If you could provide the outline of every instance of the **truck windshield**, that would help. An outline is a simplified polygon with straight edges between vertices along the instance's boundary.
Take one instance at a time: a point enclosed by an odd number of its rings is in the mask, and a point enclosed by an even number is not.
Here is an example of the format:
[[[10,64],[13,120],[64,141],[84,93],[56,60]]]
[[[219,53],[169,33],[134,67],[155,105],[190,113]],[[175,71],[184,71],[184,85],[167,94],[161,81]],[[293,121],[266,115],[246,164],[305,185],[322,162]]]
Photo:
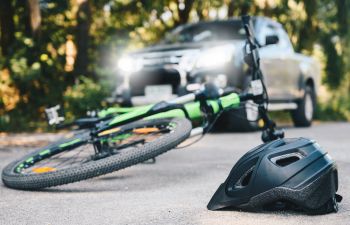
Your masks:
[[[222,21],[208,22],[179,27],[167,34],[163,42],[164,43],[180,43],[197,42],[218,41],[238,39],[245,39],[244,32],[242,26],[241,21],[237,20],[238,21]]]

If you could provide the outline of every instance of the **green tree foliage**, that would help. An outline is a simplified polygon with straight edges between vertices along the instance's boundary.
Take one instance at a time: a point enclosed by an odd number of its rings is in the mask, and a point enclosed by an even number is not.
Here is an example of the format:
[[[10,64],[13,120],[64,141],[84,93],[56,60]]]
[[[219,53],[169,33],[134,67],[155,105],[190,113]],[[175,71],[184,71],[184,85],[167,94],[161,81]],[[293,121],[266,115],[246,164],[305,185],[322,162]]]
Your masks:
[[[102,100],[110,91],[117,59],[126,48],[137,48],[157,42],[171,29],[179,25],[200,20],[222,19],[243,14],[264,15],[277,20],[285,26],[296,50],[320,58],[324,68],[323,82],[331,93],[329,105],[322,106],[326,115],[341,114],[341,118],[349,118],[350,100],[350,30],[350,2],[346,0],[222,0],[207,0],[203,1],[185,0],[63,0],[59,1],[47,0],[0,1],[0,130],[9,129],[35,129],[43,118],[44,107],[60,103],[66,106],[66,111],[70,117],[83,114],[85,110],[103,107]]]

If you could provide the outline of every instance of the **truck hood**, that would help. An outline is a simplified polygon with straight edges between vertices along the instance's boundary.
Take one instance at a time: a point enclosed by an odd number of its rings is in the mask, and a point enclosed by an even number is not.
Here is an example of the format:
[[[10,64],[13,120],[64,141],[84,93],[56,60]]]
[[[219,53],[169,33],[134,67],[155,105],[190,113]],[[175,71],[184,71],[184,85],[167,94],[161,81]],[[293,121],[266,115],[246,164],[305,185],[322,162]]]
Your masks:
[[[192,70],[194,65],[199,57],[205,57],[205,53],[207,50],[210,51],[214,48],[220,47],[222,49],[218,52],[223,52],[231,55],[234,60],[242,57],[236,57],[242,53],[243,40],[232,40],[228,41],[216,41],[197,43],[166,44],[159,44],[142,49],[137,51],[131,52],[126,55],[125,59],[127,58],[133,61],[133,63],[138,65],[142,68],[156,68],[163,67],[166,65],[176,65],[181,64],[187,68],[186,70]]]
[[[159,44],[147,47],[143,49],[135,51],[128,53],[131,55],[141,55],[149,53],[164,52],[168,52],[185,50],[200,50],[218,46],[229,44],[237,45],[242,46],[244,42],[245,41],[239,40],[230,40],[228,41],[212,41],[208,42],[192,43],[185,43],[165,44]]]

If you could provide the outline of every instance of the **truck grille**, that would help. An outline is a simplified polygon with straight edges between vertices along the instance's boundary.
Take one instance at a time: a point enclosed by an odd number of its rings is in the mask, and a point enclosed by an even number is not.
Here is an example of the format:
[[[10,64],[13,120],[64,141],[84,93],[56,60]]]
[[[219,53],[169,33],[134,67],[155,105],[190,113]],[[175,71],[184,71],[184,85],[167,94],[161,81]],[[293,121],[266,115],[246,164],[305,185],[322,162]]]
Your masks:
[[[183,50],[155,52],[143,53],[134,56],[142,59],[143,69],[129,77],[130,87],[132,96],[141,96],[145,94],[144,91],[145,87],[149,85],[157,85],[170,84],[173,89],[173,94],[176,94],[180,83],[180,76],[178,71],[165,68],[166,65],[176,65],[180,63],[181,59],[184,55],[189,54],[195,53],[199,51],[198,49],[187,49]]]
[[[187,53],[193,52],[195,50],[181,50],[177,51],[170,51],[160,52],[146,53],[142,54],[143,64],[144,67],[151,67],[167,65],[174,65],[179,64],[180,61],[183,55]]]
[[[144,70],[138,73],[133,74],[130,78],[130,83],[131,95],[134,96],[141,96],[145,94],[144,90],[147,85],[158,85],[169,84],[172,86],[173,90],[173,94],[176,94],[178,86],[179,86],[180,82],[180,77],[177,71],[173,70],[157,69],[153,69],[155,70]]]

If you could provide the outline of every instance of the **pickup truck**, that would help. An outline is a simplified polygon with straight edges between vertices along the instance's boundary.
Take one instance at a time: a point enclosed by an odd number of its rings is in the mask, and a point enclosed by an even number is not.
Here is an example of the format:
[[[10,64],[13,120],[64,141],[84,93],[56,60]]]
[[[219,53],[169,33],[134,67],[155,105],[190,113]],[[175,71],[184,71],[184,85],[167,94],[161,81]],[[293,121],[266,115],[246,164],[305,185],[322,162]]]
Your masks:
[[[114,95],[117,102],[126,105],[137,105],[157,102],[195,91],[205,82],[211,82],[221,88],[231,88],[239,92],[249,91],[250,77],[248,66],[244,63],[242,50],[245,40],[244,31],[239,18],[231,18],[233,19],[201,22],[179,26],[167,34],[161,42],[152,46],[132,52],[125,53],[119,60],[117,76],[119,81]],[[320,65],[312,58],[295,52],[288,35],[281,24],[271,19],[264,17],[254,17],[253,22],[254,31],[258,41],[263,46],[260,50],[261,66],[267,86],[270,102],[268,107],[270,111],[279,110],[286,110],[290,111],[295,126],[307,127],[311,125],[316,107],[316,99],[320,78]],[[223,125],[228,129],[250,130],[258,127],[259,116],[257,112],[257,106],[248,101],[241,109],[228,112],[223,116]]]

